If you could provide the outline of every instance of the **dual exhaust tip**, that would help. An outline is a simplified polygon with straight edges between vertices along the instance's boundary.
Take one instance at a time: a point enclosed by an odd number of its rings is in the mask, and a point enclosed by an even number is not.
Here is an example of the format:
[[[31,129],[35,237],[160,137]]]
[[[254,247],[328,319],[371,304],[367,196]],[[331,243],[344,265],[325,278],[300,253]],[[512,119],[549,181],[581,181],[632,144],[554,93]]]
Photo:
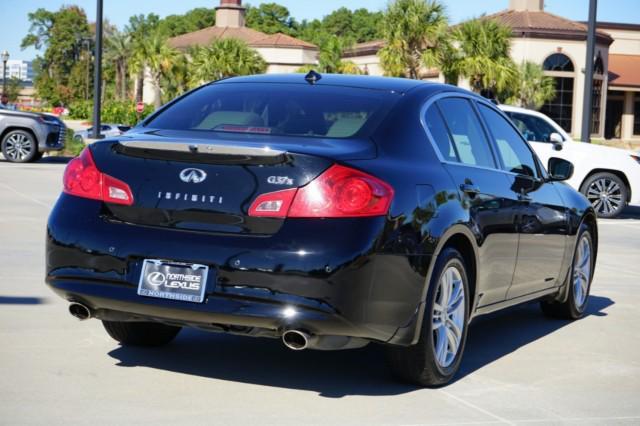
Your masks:
[[[69,306],[69,313],[76,318],[82,321],[90,319],[92,316],[91,310],[86,306],[80,303],[73,302]]]

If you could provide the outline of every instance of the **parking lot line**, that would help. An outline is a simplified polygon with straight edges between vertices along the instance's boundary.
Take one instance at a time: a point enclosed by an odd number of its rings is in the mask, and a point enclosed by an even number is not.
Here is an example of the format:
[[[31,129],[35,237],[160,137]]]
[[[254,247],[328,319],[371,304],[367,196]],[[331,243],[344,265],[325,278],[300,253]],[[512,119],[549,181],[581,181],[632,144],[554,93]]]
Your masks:
[[[495,419],[501,423],[511,425],[515,425],[515,423],[504,418],[491,412],[476,405],[463,399],[448,392],[444,390],[440,389],[439,392],[452,399],[466,406],[484,414]]]
[[[10,191],[23,198],[33,202],[46,208],[50,210],[51,206],[26,194],[23,193],[15,189],[10,186],[0,182],[0,186]]]

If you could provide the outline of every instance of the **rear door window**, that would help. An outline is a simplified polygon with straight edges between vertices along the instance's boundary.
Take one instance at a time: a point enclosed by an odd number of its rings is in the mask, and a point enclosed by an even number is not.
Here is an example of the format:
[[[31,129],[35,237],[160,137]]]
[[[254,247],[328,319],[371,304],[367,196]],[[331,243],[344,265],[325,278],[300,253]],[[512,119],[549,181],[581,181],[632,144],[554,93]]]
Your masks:
[[[436,102],[446,123],[447,127],[460,162],[469,165],[493,168],[497,168],[491,152],[490,147],[480,123],[477,115],[469,101],[462,98],[445,98]]]
[[[434,142],[442,157],[446,161],[455,162],[459,162],[459,158],[452,141],[446,125],[437,105],[433,103],[428,109],[426,113],[425,120],[428,129]]]

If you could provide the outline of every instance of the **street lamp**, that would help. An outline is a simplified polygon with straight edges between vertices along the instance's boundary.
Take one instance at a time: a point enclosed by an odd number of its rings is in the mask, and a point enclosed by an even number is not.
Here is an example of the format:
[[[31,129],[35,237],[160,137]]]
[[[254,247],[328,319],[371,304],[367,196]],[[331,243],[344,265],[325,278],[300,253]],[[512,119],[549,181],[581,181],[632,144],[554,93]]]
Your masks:
[[[2,52],[1,56],[3,64],[3,94],[7,95],[7,74],[6,76],[7,60],[8,62],[10,56],[8,51],[6,50]]]

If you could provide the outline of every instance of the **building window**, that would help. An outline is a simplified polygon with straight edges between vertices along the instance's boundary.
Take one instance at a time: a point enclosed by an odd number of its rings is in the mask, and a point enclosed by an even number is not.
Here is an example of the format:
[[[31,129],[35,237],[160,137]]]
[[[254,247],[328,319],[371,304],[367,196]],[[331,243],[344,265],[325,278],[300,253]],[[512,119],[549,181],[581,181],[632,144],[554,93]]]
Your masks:
[[[575,69],[571,59],[563,54],[557,53],[549,56],[544,62],[543,67],[545,71],[552,72],[556,85],[556,94],[554,99],[547,103],[541,108],[541,112],[547,115],[560,125],[564,130],[570,133],[572,130],[572,121],[574,82],[573,73]],[[561,73],[560,77],[557,73]]]
[[[553,71],[574,72],[574,66],[570,58],[565,55],[560,53],[556,53],[551,55],[544,61],[543,68],[548,71]]]
[[[600,134],[601,119],[600,121],[601,113],[601,98],[602,92],[603,80],[595,78],[593,81],[592,100],[592,123],[591,134]]]
[[[640,135],[640,94],[636,93],[635,95],[634,116],[634,135]]]

